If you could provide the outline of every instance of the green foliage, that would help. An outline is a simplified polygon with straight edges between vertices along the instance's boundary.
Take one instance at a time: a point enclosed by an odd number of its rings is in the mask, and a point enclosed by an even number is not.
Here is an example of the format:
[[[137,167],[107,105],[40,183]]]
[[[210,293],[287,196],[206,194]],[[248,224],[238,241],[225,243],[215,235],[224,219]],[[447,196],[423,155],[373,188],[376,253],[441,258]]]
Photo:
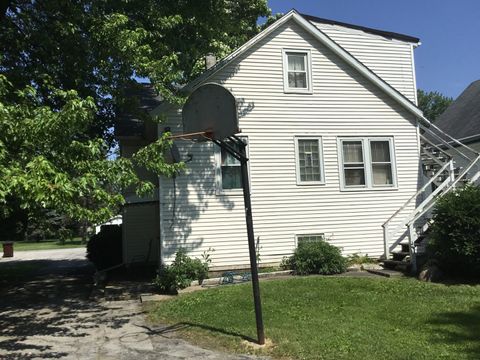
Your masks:
[[[193,259],[187,256],[185,249],[178,249],[175,259],[171,265],[162,265],[159,270],[157,276],[154,281],[160,292],[171,294],[176,294],[179,290],[190,286],[192,281],[197,280],[202,283],[204,279],[208,278],[208,273],[210,261],[209,256],[203,262],[199,259]]]
[[[121,225],[106,225],[101,227],[100,233],[91,236],[87,244],[87,257],[95,266],[99,270],[106,269],[122,263],[123,260],[122,255],[122,229]]]
[[[222,57],[258,32],[257,18],[270,14],[265,0],[222,1],[218,0],[200,1],[119,0],[39,1],[18,0],[4,2],[0,9],[0,221],[9,223],[8,234],[0,229],[0,237],[15,237],[24,226],[26,217],[40,222],[45,213],[52,211],[70,221],[103,222],[115,214],[124,201],[122,190],[134,189],[140,196],[151,192],[155,186],[136,177],[135,167],[142,166],[159,175],[171,176],[181,170],[182,164],[170,165],[165,162],[164,154],[171,144],[167,134],[141,150],[130,159],[115,159],[110,152],[115,143],[112,130],[119,111],[131,110],[125,91],[136,77],[148,78],[162,96],[170,102],[180,103],[184,97],[176,91],[203,70],[203,58],[208,52]]]
[[[297,275],[319,274],[328,275],[341,273],[346,271],[347,260],[341,255],[340,249],[324,241],[317,241],[311,242],[300,243],[290,260],[290,265]]]
[[[455,274],[480,278],[480,188],[476,186],[470,185],[464,188],[448,193],[438,201],[434,210],[433,222],[427,248],[429,256],[438,260],[440,267],[446,272],[450,274]]]
[[[12,217],[18,224],[19,212],[24,217],[48,218],[48,213],[53,211],[57,214],[73,220],[86,220],[93,223],[103,222],[111,217],[125,201],[120,192],[129,187],[137,188],[139,194],[153,189],[153,184],[141,182],[134,169],[135,166],[147,166],[150,162],[157,165],[148,167],[160,174],[171,175],[182,168],[181,164],[168,165],[163,159],[163,155],[171,143],[164,137],[145,148],[131,160],[123,158],[108,159],[108,145],[101,138],[89,139],[85,132],[95,120],[95,105],[92,98],[81,99],[75,91],[54,90],[49,96],[50,101],[64,104],[56,109],[42,104],[41,97],[37,90],[29,86],[22,90],[15,90],[12,85],[4,76],[0,74],[0,219],[7,224]]]
[[[418,106],[423,112],[425,117],[433,123],[437,118],[440,115],[444,112],[453,101],[452,97],[447,97],[436,91],[430,92],[426,92],[418,88],[417,92]]]
[[[376,260],[372,259],[373,258],[368,257],[368,254],[363,255],[358,253],[354,253],[354,254],[348,256],[347,259],[347,263],[348,265],[359,264],[371,264],[376,263]]]

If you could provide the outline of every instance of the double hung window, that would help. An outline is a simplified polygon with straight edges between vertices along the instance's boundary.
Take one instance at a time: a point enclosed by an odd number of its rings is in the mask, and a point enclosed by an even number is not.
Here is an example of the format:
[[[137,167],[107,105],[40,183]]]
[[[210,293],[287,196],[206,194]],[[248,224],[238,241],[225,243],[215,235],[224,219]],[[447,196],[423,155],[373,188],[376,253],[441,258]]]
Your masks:
[[[366,138],[341,138],[339,142],[339,150],[341,157],[342,188],[346,189],[365,188],[390,188],[396,186],[395,172],[393,158],[393,138]]]

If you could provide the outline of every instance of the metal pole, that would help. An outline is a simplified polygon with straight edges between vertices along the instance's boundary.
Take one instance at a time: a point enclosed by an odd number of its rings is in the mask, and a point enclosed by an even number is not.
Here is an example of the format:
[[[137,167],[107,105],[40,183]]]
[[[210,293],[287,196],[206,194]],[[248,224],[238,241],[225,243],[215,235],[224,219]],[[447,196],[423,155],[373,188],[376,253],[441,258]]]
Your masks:
[[[255,309],[257,332],[258,342],[261,346],[265,344],[265,339],[260,294],[257,261],[256,257],[255,244],[251,205],[250,189],[248,175],[248,171],[246,151],[246,145],[242,141],[239,146],[242,157],[241,164],[241,172],[244,201],[246,222],[248,239],[249,252],[251,269],[253,293]]]

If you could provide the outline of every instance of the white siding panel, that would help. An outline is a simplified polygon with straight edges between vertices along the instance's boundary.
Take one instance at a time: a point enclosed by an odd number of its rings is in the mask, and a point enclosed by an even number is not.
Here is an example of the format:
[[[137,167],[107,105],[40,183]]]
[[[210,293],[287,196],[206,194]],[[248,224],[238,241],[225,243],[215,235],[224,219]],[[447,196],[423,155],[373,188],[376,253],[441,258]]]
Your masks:
[[[326,34],[387,82],[413,102],[416,102],[415,90],[415,80],[413,71],[412,54],[412,44],[407,42],[393,39],[388,39],[378,35],[369,34],[359,30],[347,28],[341,26],[321,23],[314,23],[314,25]]]
[[[345,254],[359,252],[377,256],[383,253],[382,223],[402,205],[417,189],[419,159],[414,119],[396,103],[348,66],[294,23],[289,23],[278,29],[209,80],[223,84],[230,89],[239,101],[240,125],[243,135],[248,136],[249,146],[253,220],[260,247],[261,262],[279,261],[294,250],[296,234],[324,233],[331,243],[342,248]],[[174,179],[162,179],[160,193],[161,203],[164,259],[171,262],[177,247],[185,247],[192,256],[200,257],[203,251],[213,247],[213,266],[229,266],[249,264],[243,202],[242,195],[216,195],[214,144],[177,141],[182,156],[193,154],[192,161],[188,163],[186,172]],[[347,136],[381,136],[394,138],[398,189],[347,192],[340,189],[339,163],[337,149],[337,138]],[[326,185],[300,186],[296,185],[294,139],[296,135],[322,136]],[[313,94],[284,94],[283,89],[282,48],[310,49],[312,57]],[[166,126],[170,126],[173,132],[182,132],[180,111],[170,111]]]
[[[132,204],[125,206],[123,213],[124,254],[123,255],[125,264],[134,263],[157,262],[159,257],[159,239],[158,237],[159,231],[158,203],[147,203],[145,204]]]

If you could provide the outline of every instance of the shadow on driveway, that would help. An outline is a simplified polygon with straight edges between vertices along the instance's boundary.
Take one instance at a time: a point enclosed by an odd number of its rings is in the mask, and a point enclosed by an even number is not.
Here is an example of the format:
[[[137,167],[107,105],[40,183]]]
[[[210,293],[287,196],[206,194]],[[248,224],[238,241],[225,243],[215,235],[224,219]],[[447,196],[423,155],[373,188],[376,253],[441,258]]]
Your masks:
[[[107,318],[110,309],[96,302],[89,301],[92,285],[93,266],[86,260],[25,260],[0,263],[0,330],[0,359],[59,358],[71,354],[73,345],[81,338],[91,334],[93,329],[98,328],[99,324],[107,324],[113,328],[121,326],[128,321],[128,317]]]

